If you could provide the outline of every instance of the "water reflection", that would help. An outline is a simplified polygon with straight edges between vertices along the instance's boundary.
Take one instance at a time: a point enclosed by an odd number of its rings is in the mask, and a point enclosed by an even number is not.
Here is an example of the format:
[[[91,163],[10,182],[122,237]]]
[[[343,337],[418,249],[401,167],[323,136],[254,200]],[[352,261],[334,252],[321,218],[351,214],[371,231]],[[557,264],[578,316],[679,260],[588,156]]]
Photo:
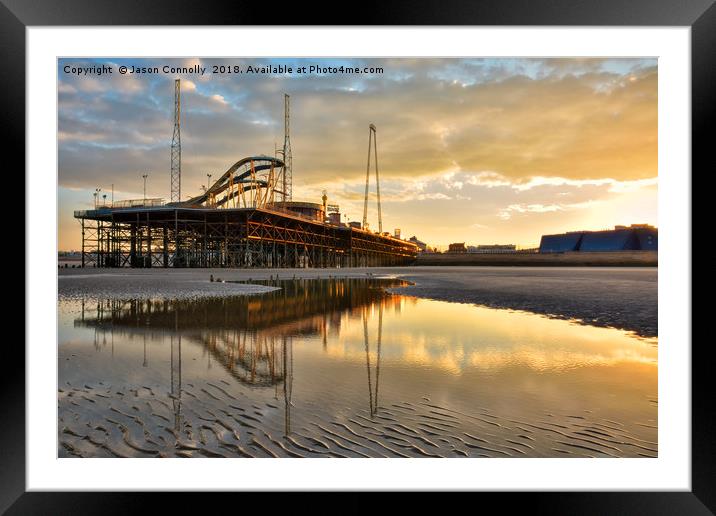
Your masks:
[[[375,367],[375,384],[374,388],[371,378],[371,369],[370,350],[368,330],[368,317],[367,310],[363,310],[362,316],[363,322],[366,359],[366,365],[368,381],[369,401],[369,410],[371,417],[378,413],[378,392],[380,368],[381,344],[383,312],[383,304],[380,304],[378,309],[379,315],[377,345],[377,357]]]
[[[71,317],[60,331],[60,385],[70,386],[60,390],[61,441],[70,454],[89,456],[111,448],[116,455],[155,453],[172,455],[237,456],[522,456],[635,456],[656,454],[656,340],[637,339],[621,331],[588,327],[529,314],[391,295],[384,288],[407,284],[397,279],[254,280],[277,289],[262,295],[193,300],[115,299],[60,303],[60,319]],[[120,437],[94,436],[98,428],[109,429],[119,414],[128,419],[120,424]],[[98,406],[106,406],[109,397],[111,414],[98,424]],[[78,421],[84,421],[93,431],[79,441]],[[177,445],[164,441],[170,426]],[[169,413],[164,426],[162,388]],[[99,452],[88,444],[104,442]],[[84,351],[91,344],[94,354]]]
[[[148,367],[147,348],[147,334],[168,335],[171,349],[171,383],[170,396],[174,408],[176,432],[181,429],[181,400],[182,336],[208,351],[209,367],[212,359],[223,367],[234,380],[253,388],[274,387],[276,393],[282,389],[285,410],[284,434],[290,433],[293,374],[293,337],[320,336],[326,351],[329,334],[340,336],[341,314],[348,313],[352,317],[361,317],[364,325],[364,339],[370,414],[374,416],[377,412],[383,310],[385,305],[401,298],[387,294],[385,287],[407,285],[403,280],[334,279],[330,280],[274,280],[253,282],[278,289],[259,296],[238,296],[220,299],[184,300],[122,300],[110,299],[91,305],[82,300],[81,314],[74,322],[74,326],[94,328],[95,349],[100,349],[99,338],[106,344],[106,334],[110,334],[113,343],[115,334],[126,336],[141,334],[143,342],[142,367]],[[379,314],[376,363],[371,365],[368,322],[372,305],[378,306]]]
[[[174,430],[178,433],[181,429],[181,406],[182,390],[181,375],[182,369],[181,344],[181,335],[177,332],[178,324],[178,314],[175,314],[175,332],[170,335],[170,342],[171,384],[170,397],[172,402],[174,417]],[[146,346],[146,332],[143,335]]]
[[[283,377],[284,409],[285,417],[284,434],[287,435],[291,432],[291,419],[290,414],[292,399],[293,371],[293,349],[292,342],[290,337],[283,337],[282,347],[283,353]]]

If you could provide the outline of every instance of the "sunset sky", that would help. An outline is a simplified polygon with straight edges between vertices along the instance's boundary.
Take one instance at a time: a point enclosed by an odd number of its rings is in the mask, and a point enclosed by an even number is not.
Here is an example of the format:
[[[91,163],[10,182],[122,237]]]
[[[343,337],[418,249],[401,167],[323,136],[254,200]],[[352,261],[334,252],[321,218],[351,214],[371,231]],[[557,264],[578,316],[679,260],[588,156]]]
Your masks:
[[[59,250],[80,249],[80,224],[72,217],[73,210],[91,208],[96,187],[109,196],[114,183],[114,200],[142,198],[142,174],[148,173],[147,196],[169,198],[170,147],[173,124],[173,79],[182,78],[182,196],[199,194],[209,172],[216,178],[243,156],[270,154],[283,143],[283,92],[291,94],[291,139],[293,155],[294,200],[319,202],[323,189],[351,220],[362,220],[369,123],[376,124],[384,231],[400,227],[405,238],[414,235],[431,245],[512,243],[524,246],[537,245],[541,235],[572,230],[609,228],[617,224],[657,223],[657,59],[269,59],[61,59],[58,63],[58,184]],[[317,75],[211,75],[211,64],[265,65],[380,66],[383,74]],[[190,66],[198,64],[209,69],[206,74],[119,75],[117,66]],[[114,74],[77,76],[63,72],[64,66],[90,66],[112,63]],[[377,227],[373,177],[368,219]]]

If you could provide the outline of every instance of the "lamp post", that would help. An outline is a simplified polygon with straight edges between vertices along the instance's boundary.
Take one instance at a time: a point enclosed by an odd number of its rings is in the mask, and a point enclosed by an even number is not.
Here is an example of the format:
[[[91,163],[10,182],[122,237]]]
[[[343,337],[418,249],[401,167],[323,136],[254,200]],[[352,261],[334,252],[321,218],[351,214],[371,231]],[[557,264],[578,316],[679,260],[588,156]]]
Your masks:
[[[97,209],[97,198],[101,189],[102,188],[96,188],[94,194],[94,208]]]
[[[146,204],[146,182],[148,175],[148,173],[146,173],[142,175],[144,181],[143,194],[143,199],[145,206]]]

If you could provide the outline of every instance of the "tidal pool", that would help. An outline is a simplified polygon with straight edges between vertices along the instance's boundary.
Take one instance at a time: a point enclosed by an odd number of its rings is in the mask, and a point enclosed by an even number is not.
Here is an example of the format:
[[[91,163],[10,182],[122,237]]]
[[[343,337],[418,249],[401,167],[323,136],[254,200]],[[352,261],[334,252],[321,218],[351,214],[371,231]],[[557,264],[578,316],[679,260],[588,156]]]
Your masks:
[[[593,327],[534,314],[414,298],[389,292],[390,288],[407,284],[399,279],[340,279],[254,281],[278,289],[262,294],[191,300],[135,299],[59,299],[58,400],[58,456],[63,457],[643,457],[657,457],[657,339],[644,339],[616,329]]]

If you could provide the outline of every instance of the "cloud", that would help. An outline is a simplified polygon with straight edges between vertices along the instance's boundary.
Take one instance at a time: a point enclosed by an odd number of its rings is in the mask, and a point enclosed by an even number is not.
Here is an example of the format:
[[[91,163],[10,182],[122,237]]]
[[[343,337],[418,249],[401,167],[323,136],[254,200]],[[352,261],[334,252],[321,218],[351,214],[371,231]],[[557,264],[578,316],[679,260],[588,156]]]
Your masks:
[[[227,102],[223,96],[218,94],[215,94],[210,97],[213,101],[214,101],[224,105],[228,104],[227,103]]]
[[[424,200],[428,199],[435,200],[447,200],[451,199],[451,197],[445,194],[438,192],[434,193],[432,193],[420,194],[415,197],[416,200]]]
[[[513,186],[511,182],[504,176],[496,172],[488,171],[482,171],[484,172],[472,173],[470,174],[466,181],[468,184],[476,186],[484,186],[490,188],[504,186]]]
[[[605,60],[529,61],[419,60],[380,60],[387,73],[381,76],[282,77],[202,78],[198,89],[195,75],[183,78],[183,136],[193,136],[191,147],[197,162],[204,159],[220,162],[225,169],[242,155],[273,152],[273,145],[283,140],[283,90],[292,94],[292,140],[296,178],[311,183],[336,174],[359,177],[364,166],[368,123],[377,123],[381,172],[384,177],[431,174],[441,170],[489,170],[512,180],[538,176],[574,179],[610,178],[637,180],[656,176],[656,66],[623,66],[625,74],[610,72]],[[170,144],[173,88],[170,77],[115,76],[61,78],[65,94],[77,87],[80,93],[63,97],[59,108],[80,104],[77,120],[107,120],[107,140],[123,140],[121,123],[143,133],[152,132],[150,139]],[[148,91],[148,95],[123,102],[118,96]],[[211,66],[212,59],[200,60],[201,66]],[[182,65],[191,65],[197,60],[182,60]],[[216,111],[231,105],[232,111]]]
[[[578,209],[592,208],[597,201],[589,200],[584,202],[565,204],[552,203],[550,204],[512,204],[500,210],[498,216],[503,220],[507,220],[511,219],[513,213],[518,213],[522,214],[529,213],[546,213],[564,211],[568,211]]]
[[[73,94],[77,92],[77,90],[75,87],[68,83],[63,81],[59,81],[58,84],[58,93],[62,94],[63,93],[69,94]]]

